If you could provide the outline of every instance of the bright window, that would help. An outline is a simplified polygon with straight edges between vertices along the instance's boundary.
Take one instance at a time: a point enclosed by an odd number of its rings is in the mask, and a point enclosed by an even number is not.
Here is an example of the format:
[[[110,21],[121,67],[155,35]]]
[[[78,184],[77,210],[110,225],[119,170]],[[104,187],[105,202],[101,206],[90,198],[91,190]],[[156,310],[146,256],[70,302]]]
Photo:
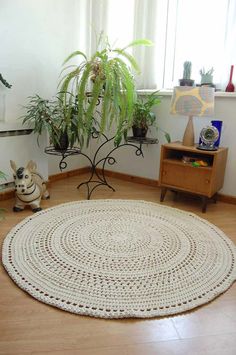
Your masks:
[[[191,77],[196,83],[200,83],[200,69],[204,67],[206,71],[214,67],[213,79],[218,88],[224,89],[229,77],[230,65],[236,64],[236,48],[235,44],[236,32],[236,0],[230,0],[116,0],[92,0],[92,7],[100,3],[100,20],[96,10],[94,21],[100,25],[97,31],[103,30],[107,33],[111,43],[117,46],[122,46],[134,39],[141,38],[151,39],[154,43],[154,48],[134,48],[134,54],[140,65],[142,72],[141,78],[137,78],[137,84],[139,89],[171,88],[178,84],[178,80],[182,78],[184,61],[192,61],[192,73]]]
[[[170,43],[167,43],[167,48],[165,62],[165,66],[173,69],[169,71],[165,71],[164,84],[165,87],[171,87],[178,83],[178,79],[182,78],[183,66],[183,61],[188,60],[192,62],[192,77],[198,84],[200,80],[199,70],[204,67],[207,70],[213,67],[214,71],[213,77],[216,84],[221,82],[221,75],[224,70],[225,60],[225,43],[228,5],[229,1],[225,0],[216,1],[214,0],[180,0],[176,2],[176,7],[175,11],[169,9],[169,13],[167,32],[167,38],[170,38]],[[169,4],[173,3],[170,0]]]

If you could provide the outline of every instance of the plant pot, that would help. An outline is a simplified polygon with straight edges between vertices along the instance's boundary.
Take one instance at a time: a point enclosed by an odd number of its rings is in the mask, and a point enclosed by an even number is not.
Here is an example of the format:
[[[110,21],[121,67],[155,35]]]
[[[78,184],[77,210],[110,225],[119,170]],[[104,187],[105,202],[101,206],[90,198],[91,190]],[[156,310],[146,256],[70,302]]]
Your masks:
[[[145,138],[147,133],[147,131],[148,129],[144,127],[140,128],[142,127],[132,126],[133,133],[133,137],[138,138]]]
[[[65,151],[67,150],[69,145],[69,141],[68,137],[67,132],[63,132],[60,137],[59,140],[59,141],[60,142],[54,143],[54,147],[56,151]]]
[[[213,76],[208,74],[202,74],[201,77],[201,86],[206,85],[212,85],[213,83]]]
[[[194,80],[190,79],[179,79],[179,85],[182,86],[193,86],[194,82]]]

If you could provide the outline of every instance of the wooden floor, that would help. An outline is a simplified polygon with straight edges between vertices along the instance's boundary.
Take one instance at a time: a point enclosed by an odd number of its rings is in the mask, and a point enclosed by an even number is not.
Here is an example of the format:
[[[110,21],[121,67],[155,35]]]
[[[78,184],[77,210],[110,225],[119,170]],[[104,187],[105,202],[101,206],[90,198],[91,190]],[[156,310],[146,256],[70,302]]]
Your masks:
[[[0,354],[35,354],[59,354],[106,355],[146,355],[179,354],[183,355],[204,354],[225,355],[236,354],[236,283],[225,293],[210,303],[195,310],[178,316],[141,320],[134,319],[122,320],[105,320],[71,314],[39,302],[14,285],[1,265],[0,276]],[[181,196],[177,201],[173,201],[172,193],[168,192],[164,204],[193,212],[213,223],[220,228],[236,243],[236,206],[222,203],[209,204],[206,214],[201,214],[200,201]],[[139,199],[148,201],[159,202],[160,192],[158,188],[128,182],[110,178],[110,182],[115,187],[116,193],[106,188],[99,188],[94,192],[93,199],[109,198],[116,199]],[[43,208],[74,200],[85,199],[85,190],[76,191],[77,182],[85,180],[85,175],[78,177],[73,177],[52,183],[50,188],[51,200],[41,202]],[[29,209],[18,214],[11,212],[14,200],[1,201],[1,207],[7,208],[6,219],[0,223],[0,238],[2,243],[5,236],[16,223],[32,213]]]

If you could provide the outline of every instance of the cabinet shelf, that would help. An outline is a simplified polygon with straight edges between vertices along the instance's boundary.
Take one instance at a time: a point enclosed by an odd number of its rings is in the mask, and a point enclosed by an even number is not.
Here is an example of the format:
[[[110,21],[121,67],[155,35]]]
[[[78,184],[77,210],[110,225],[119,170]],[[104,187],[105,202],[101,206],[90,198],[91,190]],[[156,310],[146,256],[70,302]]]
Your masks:
[[[177,165],[186,167],[194,169],[199,169],[203,170],[210,171],[212,170],[212,166],[203,167],[205,166],[195,167],[190,164],[192,163],[185,163],[182,161],[178,159],[163,159],[163,163],[165,163]]]

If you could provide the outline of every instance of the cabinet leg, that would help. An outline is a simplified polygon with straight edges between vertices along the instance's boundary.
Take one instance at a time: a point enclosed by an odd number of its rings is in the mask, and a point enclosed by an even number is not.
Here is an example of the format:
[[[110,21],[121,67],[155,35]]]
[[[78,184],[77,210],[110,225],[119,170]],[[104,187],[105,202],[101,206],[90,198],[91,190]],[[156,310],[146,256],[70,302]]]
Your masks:
[[[161,188],[161,191],[160,202],[163,202],[167,191],[167,188]]]
[[[202,196],[202,213],[205,213],[206,212],[207,204],[207,200],[208,200],[206,196]]]
[[[176,202],[177,201],[179,196],[179,192],[177,191],[173,191],[174,193],[174,201]]]
[[[212,198],[214,203],[216,204],[217,202],[217,194],[218,193],[214,194]]]

